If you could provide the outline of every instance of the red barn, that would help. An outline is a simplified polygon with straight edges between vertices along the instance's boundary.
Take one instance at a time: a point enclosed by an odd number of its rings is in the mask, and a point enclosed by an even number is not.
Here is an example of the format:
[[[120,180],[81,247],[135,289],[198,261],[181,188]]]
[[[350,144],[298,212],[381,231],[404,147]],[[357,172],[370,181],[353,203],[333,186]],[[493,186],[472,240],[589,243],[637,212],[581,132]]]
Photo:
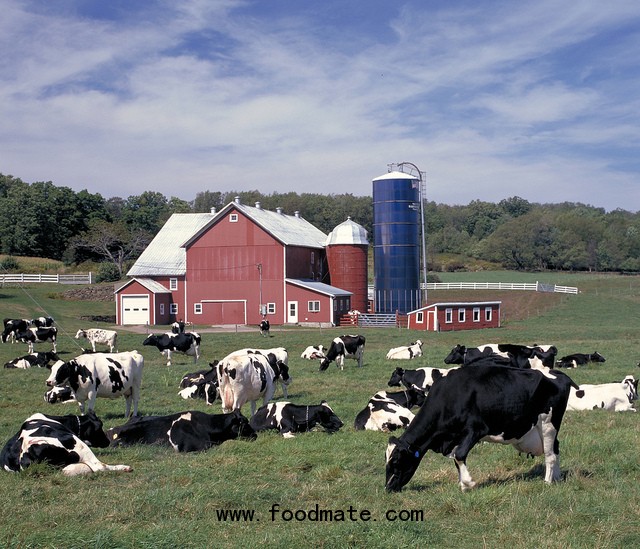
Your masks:
[[[492,301],[488,302],[463,302],[435,303],[421,308],[408,313],[408,328],[416,330],[437,331],[451,331],[500,327],[500,320],[501,314],[500,307],[501,301]]]
[[[332,286],[328,271],[325,250],[326,235],[296,213],[292,215],[265,210],[257,202],[255,207],[246,206],[237,199],[215,214],[173,214],[126,275],[133,278],[116,290],[117,320],[119,324],[161,324],[181,320],[201,325],[240,324],[258,324],[265,317],[273,324],[287,324],[336,325],[339,317],[350,309],[352,292]]]

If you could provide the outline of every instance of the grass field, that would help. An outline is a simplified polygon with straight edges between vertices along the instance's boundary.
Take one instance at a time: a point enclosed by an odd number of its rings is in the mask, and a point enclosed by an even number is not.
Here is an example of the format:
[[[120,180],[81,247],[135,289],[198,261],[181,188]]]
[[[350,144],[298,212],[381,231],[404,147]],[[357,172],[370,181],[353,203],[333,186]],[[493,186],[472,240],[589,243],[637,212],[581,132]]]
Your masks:
[[[132,465],[133,473],[106,473],[71,479],[46,466],[35,466],[19,474],[0,473],[0,545],[4,547],[337,547],[640,547],[640,415],[597,411],[567,413],[560,434],[562,481],[550,487],[543,483],[543,460],[521,457],[510,447],[482,443],[471,451],[468,467],[479,487],[464,495],[458,488],[454,462],[430,452],[401,494],[387,494],[384,489],[387,433],[355,432],[352,421],[373,393],[384,388],[395,365],[384,359],[387,349],[423,338],[425,356],[403,367],[442,366],[442,360],[455,344],[475,345],[489,342],[554,343],[562,354],[599,351],[608,361],[569,372],[576,382],[607,382],[638,374],[640,327],[640,277],[573,275],[560,278],[546,275],[543,281],[580,287],[577,297],[500,292],[499,296],[508,312],[501,329],[434,334],[395,329],[360,329],[367,339],[364,366],[361,370],[348,360],[343,373],[334,367],[320,374],[316,364],[299,358],[307,344],[328,343],[341,329],[272,328],[268,341],[256,331],[203,333],[202,358],[198,366],[180,355],[169,368],[155,348],[142,347],[143,334],[119,330],[119,350],[138,349],[146,357],[140,411],[145,416],[192,409],[221,413],[219,401],[211,408],[198,401],[182,401],[177,394],[180,377],[237,348],[285,346],[290,352],[290,401],[315,405],[325,398],[346,424],[337,435],[315,432],[285,439],[275,433],[261,433],[255,442],[231,441],[207,452],[181,455],[161,446],[95,450],[104,462]],[[0,288],[3,317],[31,317],[46,313],[56,318],[60,331],[58,348],[65,360],[81,352],[73,335],[79,327],[91,327],[79,320],[80,316],[113,314],[113,304],[64,300],[61,286],[42,286],[25,289]],[[3,444],[32,412],[76,413],[75,405],[47,405],[42,400],[48,370],[1,370],[0,375],[0,440]],[[109,428],[124,422],[124,400],[99,399],[95,410]],[[1,363],[26,353],[26,345],[0,344]],[[477,272],[464,278],[484,281],[506,275]],[[315,510],[332,511],[333,521],[314,521]],[[253,512],[235,520],[221,513],[233,510]],[[433,292],[429,301],[449,300],[448,292]],[[466,294],[468,300],[489,300],[488,293]],[[462,280],[461,273],[452,273],[445,280]],[[517,281],[511,273],[502,280]]]

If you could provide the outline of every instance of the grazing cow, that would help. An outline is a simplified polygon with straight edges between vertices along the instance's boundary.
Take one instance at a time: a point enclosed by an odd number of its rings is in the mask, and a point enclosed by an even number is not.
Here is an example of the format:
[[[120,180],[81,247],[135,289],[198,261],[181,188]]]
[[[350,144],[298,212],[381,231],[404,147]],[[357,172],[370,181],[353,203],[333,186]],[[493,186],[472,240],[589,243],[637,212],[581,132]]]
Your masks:
[[[79,329],[75,336],[75,339],[85,338],[91,343],[92,351],[96,353],[96,345],[97,343],[109,346],[109,352],[112,353],[117,352],[117,332],[112,330],[108,330],[96,328],[92,328],[88,329]]]
[[[604,363],[606,361],[604,357],[597,352],[593,352],[595,353],[587,354],[577,353],[565,356],[559,359],[556,364],[557,367],[567,367],[576,368],[579,366],[592,362]]]
[[[3,320],[4,328],[1,337],[3,343],[6,343],[8,339],[11,339],[12,343],[14,343],[16,339],[16,334],[19,332],[26,332],[29,327],[31,320],[27,319],[14,319],[6,318]]]
[[[44,401],[50,404],[61,403],[76,402],[75,395],[70,387],[66,386],[56,386],[44,393]]]
[[[634,401],[638,399],[638,381],[633,376],[629,375],[624,378],[622,382],[618,382],[602,384],[584,384],[580,385],[578,391],[572,388],[568,403],[567,410],[575,411],[580,410],[602,409],[619,412],[628,411],[637,411],[633,406]],[[583,396],[579,395],[583,392]]]
[[[362,367],[363,363],[363,357],[365,345],[365,337],[360,335],[345,335],[334,338],[330,347],[320,365],[319,371],[326,370],[331,362],[335,360],[337,365],[343,371],[345,358],[354,359],[358,361],[358,367]]]
[[[171,332],[174,334],[186,333],[185,332],[186,323],[185,322],[181,320],[182,321],[177,321],[171,324]]]
[[[38,328],[32,327],[25,331],[15,333],[16,340],[28,344],[28,353],[34,353],[34,343],[53,342],[53,352],[57,352],[57,327]]]
[[[137,415],[138,404],[144,363],[144,357],[136,351],[110,354],[106,353],[87,354],[81,355],[68,362],[58,362],[52,367],[50,376],[46,381],[47,386],[51,387],[65,385],[69,385],[73,391],[82,412],[94,410],[97,397],[116,398],[124,395],[126,402],[126,410],[125,417],[129,416],[133,404],[133,415]]]
[[[558,434],[567,405],[571,386],[577,386],[563,372],[554,372],[553,379],[537,369],[522,369],[505,366],[481,366],[472,368],[457,368],[433,386],[419,412],[400,438],[391,437],[386,452],[386,490],[399,491],[411,478],[428,450],[453,458],[458,469],[459,485],[464,492],[475,486],[466,465],[467,454],[479,441],[486,441],[513,445],[518,451],[535,456],[545,455],[545,482],[550,483],[560,479]]]
[[[220,394],[223,412],[228,413],[235,410],[240,410],[246,402],[250,402],[252,416],[255,412],[257,399],[262,398],[264,406],[272,398],[278,381],[288,383],[290,379],[287,365],[278,360],[274,366],[264,355],[257,354],[227,356],[216,365],[217,370]]]
[[[445,376],[451,371],[457,369],[456,366],[448,369],[424,367],[411,370],[397,367],[392,374],[387,385],[391,387],[404,385],[408,389],[415,389],[424,393],[428,392],[435,382]]]
[[[515,344],[488,344],[473,348],[468,348],[461,345],[456,345],[444,360],[445,364],[477,365],[478,361],[488,359],[495,364],[503,364],[521,368],[540,368],[544,367],[553,368],[558,348],[552,345],[538,345],[530,346]]]
[[[255,431],[276,430],[286,438],[293,438],[295,433],[311,431],[316,425],[320,425],[329,433],[336,433],[344,424],[324,400],[318,405],[298,405],[287,402],[270,403],[263,406],[251,417],[250,424]]]
[[[269,337],[270,328],[270,324],[268,320],[267,319],[263,319],[260,323],[259,328],[260,334],[265,337]]]
[[[265,356],[273,369],[278,368],[278,363],[282,363],[286,366],[288,372],[288,351],[283,347],[277,347],[279,348],[264,349],[246,348],[234,351],[227,356],[227,357],[251,354],[259,354]],[[287,386],[292,382],[292,378],[288,377],[286,380],[282,378],[279,379],[282,389],[284,398],[288,398]]]
[[[64,416],[51,416],[38,413],[29,417],[22,425],[20,429],[5,445],[0,455],[0,463],[5,470],[11,472],[19,472],[34,463],[47,463],[56,467],[62,467],[65,475],[72,476],[102,471],[132,471],[131,467],[124,465],[108,465],[101,462],[88,446],[107,447],[110,443],[104,431],[102,422],[92,413],[85,416],[68,415]]]
[[[204,398],[207,405],[212,405],[215,401],[218,395],[218,383],[216,367],[217,361],[209,364],[210,369],[202,370],[184,375],[180,383],[180,389],[179,394],[183,399],[194,398]]]
[[[48,317],[40,316],[42,317],[35,318],[31,321],[32,325],[38,328],[48,327],[52,327],[54,324],[54,320],[52,317]]]
[[[322,360],[326,357],[325,353],[326,349],[322,344],[314,346],[309,346],[305,349],[301,355],[301,358],[309,360],[313,360],[318,359]]]
[[[390,349],[386,355],[386,359],[391,360],[409,360],[418,357],[422,357],[422,348],[423,342],[419,339],[407,346],[402,346]]]
[[[35,367],[42,367],[51,368],[51,362],[58,361],[59,359],[58,355],[52,351],[48,351],[46,352],[35,352],[13,359],[5,364],[3,368],[16,368],[23,369]]]
[[[195,332],[187,332],[177,334],[169,333],[158,335],[151,334],[143,342],[143,346],[155,346],[161,353],[167,357],[167,366],[171,366],[171,352],[177,352],[184,353],[185,355],[194,357],[194,363],[197,363],[200,356],[200,350],[201,336]]]
[[[170,445],[178,452],[188,452],[205,450],[229,440],[244,439],[254,440],[258,437],[246,418],[239,412],[228,414],[209,414],[198,411],[186,411],[163,416],[148,416],[131,418],[128,422],[123,425],[110,429],[107,434],[112,446],[128,446],[136,444],[161,444]]]

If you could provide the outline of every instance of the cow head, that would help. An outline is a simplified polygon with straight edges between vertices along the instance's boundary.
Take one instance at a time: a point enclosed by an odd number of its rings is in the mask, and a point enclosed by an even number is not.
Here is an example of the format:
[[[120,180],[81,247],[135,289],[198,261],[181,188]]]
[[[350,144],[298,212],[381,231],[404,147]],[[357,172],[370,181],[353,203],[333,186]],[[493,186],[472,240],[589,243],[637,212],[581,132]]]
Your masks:
[[[325,400],[321,402],[320,410],[319,419],[318,423],[329,433],[333,433],[338,431],[343,425],[343,423],[340,419],[326,402]]]
[[[82,329],[79,329],[76,334],[75,337],[75,339],[79,339],[83,337],[86,337],[86,331]]]
[[[67,386],[62,386],[60,387],[54,387],[48,391],[44,395],[44,401],[50,404],[54,404],[60,402],[67,402],[76,399],[71,388]]]
[[[466,351],[466,347],[458,344],[451,351],[444,360],[444,364],[463,364]]]
[[[46,381],[47,387],[52,387],[64,384],[69,380],[72,370],[73,365],[75,361],[66,362],[59,360],[51,366],[51,372]]]
[[[143,342],[143,346],[157,346],[158,342],[158,338],[155,334],[150,334]]]
[[[241,412],[237,410],[231,413],[233,418],[232,420],[231,429],[236,438],[243,438],[251,440],[256,440],[257,434],[255,430],[251,426],[248,419],[240,413]]]
[[[79,430],[78,437],[90,446],[104,448],[109,446],[110,442],[104,430],[102,421],[97,417],[93,411],[90,411],[89,413],[83,416],[78,416],[79,420]]]
[[[633,376],[629,375],[624,378],[622,382],[628,397],[630,403],[633,403],[634,400],[638,400],[639,397],[638,392],[638,384],[639,380],[636,380]]]
[[[397,367],[392,374],[388,382],[388,386],[400,386],[404,374],[404,370],[402,368],[398,367]]]
[[[594,352],[591,356],[591,361],[595,362],[604,363],[606,360],[600,353],[596,352]]]
[[[395,437],[390,437],[388,446],[386,452],[386,482],[385,487],[388,492],[399,492],[406,483],[411,479],[420,463],[424,453],[412,447],[407,443]]]

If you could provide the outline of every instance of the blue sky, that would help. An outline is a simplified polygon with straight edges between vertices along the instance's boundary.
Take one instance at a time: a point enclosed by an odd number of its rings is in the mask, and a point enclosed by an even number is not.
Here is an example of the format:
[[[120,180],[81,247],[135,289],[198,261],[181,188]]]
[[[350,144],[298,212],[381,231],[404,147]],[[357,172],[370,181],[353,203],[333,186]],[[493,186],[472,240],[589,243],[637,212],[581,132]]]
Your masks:
[[[388,163],[412,162],[427,174],[427,199],[446,204],[466,204],[475,199],[496,202],[515,195],[537,203],[579,202],[609,209],[640,210],[640,4],[635,0],[514,2],[510,1],[350,0],[139,0],[0,0],[0,116],[0,172],[28,181],[50,181],[59,186],[124,198],[150,190],[191,201],[199,191],[258,190],[264,193],[282,192],[371,195],[371,180],[387,172]]]

